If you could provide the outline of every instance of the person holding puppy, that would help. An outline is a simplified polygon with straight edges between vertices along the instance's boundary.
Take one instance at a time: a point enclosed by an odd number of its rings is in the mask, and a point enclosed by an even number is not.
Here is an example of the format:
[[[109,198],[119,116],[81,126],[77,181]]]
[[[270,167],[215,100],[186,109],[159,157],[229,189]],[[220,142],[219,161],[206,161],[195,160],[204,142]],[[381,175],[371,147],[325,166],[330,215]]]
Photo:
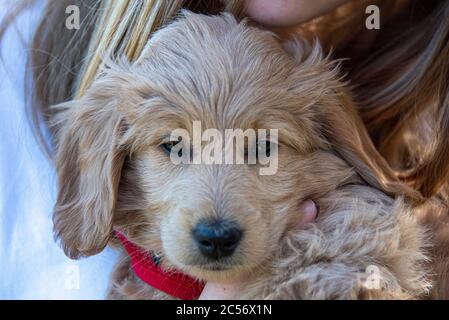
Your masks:
[[[241,17],[248,16],[254,21],[286,38],[297,33],[308,39],[318,37],[326,52],[334,52],[333,57],[346,59],[342,63],[342,69],[353,86],[358,110],[377,148],[401,180],[423,195],[423,199],[432,199],[437,204],[448,199],[444,191],[449,173],[448,149],[444,134],[448,128],[447,98],[449,94],[448,63],[449,5],[443,1],[421,2],[417,0],[396,1],[388,0],[374,1],[381,7],[382,19],[382,30],[367,31],[364,22],[366,1],[332,0],[247,0],[197,1],[191,2],[177,0],[168,2],[156,1],[142,10],[143,2],[131,1],[125,5],[119,5],[115,2],[99,1],[91,7],[79,1],[82,17],[94,17],[91,13],[103,6],[103,18],[96,20],[87,18],[83,20],[83,32],[73,32],[62,28],[65,7],[70,1],[53,2],[46,7],[41,21],[33,38],[29,64],[34,81],[31,91],[33,109],[46,116],[34,120],[40,129],[42,119],[47,121],[54,110],[51,106],[82,97],[104,66],[102,59],[104,53],[123,57],[130,61],[137,61],[154,31],[165,25],[183,8],[197,12],[215,14],[225,10]],[[208,282],[199,299],[231,299],[238,295],[240,283],[236,280],[231,283],[218,283]],[[311,199],[298,204],[298,216],[301,220],[292,222],[291,229],[300,229],[315,221],[319,210]],[[342,8],[343,12],[322,24],[312,24],[322,18],[333,14]],[[445,230],[435,230],[434,235],[446,235]],[[449,256],[448,249],[442,249],[441,256]],[[436,274],[446,274],[441,270],[431,270]],[[300,33],[300,29],[308,31],[306,35]],[[32,1],[23,1],[25,7]],[[67,73],[66,64],[72,68]],[[443,221],[438,226],[449,225]],[[54,41],[54,35],[58,35],[58,41]],[[0,29],[0,35],[6,28]],[[424,127],[433,129],[425,131]],[[344,10],[349,5],[350,10]]]

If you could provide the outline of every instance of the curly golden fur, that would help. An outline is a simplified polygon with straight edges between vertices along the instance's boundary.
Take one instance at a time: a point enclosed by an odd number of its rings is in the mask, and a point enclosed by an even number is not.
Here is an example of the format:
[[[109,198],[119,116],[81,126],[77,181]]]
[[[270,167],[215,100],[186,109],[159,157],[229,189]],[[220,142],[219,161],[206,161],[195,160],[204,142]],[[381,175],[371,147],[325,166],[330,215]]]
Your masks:
[[[159,31],[151,38],[142,57],[133,63],[123,60],[108,63],[100,76],[81,98],[54,107],[56,135],[56,158],[59,186],[54,216],[55,232],[68,256],[74,258],[96,254],[109,244],[116,243],[111,237],[113,228],[120,230],[133,242],[160,255],[164,269],[175,268],[206,281],[229,280],[241,274],[257,274],[247,280],[239,298],[323,299],[374,298],[418,298],[430,289],[424,270],[426,234],[402,199],[420,199],[419,194],[398,181],[387,164],[375,149],[351,101],[350,94],[340,76],[337,64],[324,56],[318,44],[310,45],[297,41],[282,44],[273,33],[250,26],[246,21],[238,23],[231,15],[209,16],[185,12],[179,19]],[[159,147],[165,136],[178,127],[191,131],[192,121],[201,121],[203,128],[279,129],[278,172],[272,176],[259,176],[256,165],[174,165]],[[219,265],[224,270],[214,270],[204,261],[191,239],[191,229],[196,222],[207,217],[227,217],[237,221],[246,232],[235,253]],[[127,257],[123,255],[112,276],[109,298],[167,298],[142,283],[132,274]],[[321,209],[317,223],[301,231],[288,231],[291,222],[300,219],[297,204],[308,198],[315,200]],[[377,267],[381,275],[381,289],[370,290],[364,284],[365,271],[370,266]]]

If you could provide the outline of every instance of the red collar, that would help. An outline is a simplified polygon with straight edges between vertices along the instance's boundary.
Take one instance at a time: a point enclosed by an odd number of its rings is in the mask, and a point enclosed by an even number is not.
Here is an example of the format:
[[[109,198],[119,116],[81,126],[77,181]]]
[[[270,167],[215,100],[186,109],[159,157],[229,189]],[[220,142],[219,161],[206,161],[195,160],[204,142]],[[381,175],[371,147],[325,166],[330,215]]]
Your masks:
[[[174,271],[167,272],[161,268],[157,260],[148,252],[137,246],[137,245],[126,239],[126,237],[117,231],[114,231],[115,238],[118,238],[130,257],[131,261],[131,266],[136,275],[143,281],[149,285],[167,294],[179,299],[188,300],[194,300],[199,297],[204,287],[205,283],[199,281],[185,274]]]

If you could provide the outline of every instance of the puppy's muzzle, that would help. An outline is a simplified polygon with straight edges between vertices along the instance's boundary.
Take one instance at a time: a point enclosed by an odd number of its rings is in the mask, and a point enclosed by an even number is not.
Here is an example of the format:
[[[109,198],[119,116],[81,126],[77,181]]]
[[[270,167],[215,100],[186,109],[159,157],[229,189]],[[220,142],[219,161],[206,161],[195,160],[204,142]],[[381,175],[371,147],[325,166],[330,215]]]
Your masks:
[[[192,231],[194,241],[202,255],[210,259],[217,260],[232,255],[238,246],[243,234],[241,229],[236,222],[225,220],[216,220],[212,221],[199,221]]]

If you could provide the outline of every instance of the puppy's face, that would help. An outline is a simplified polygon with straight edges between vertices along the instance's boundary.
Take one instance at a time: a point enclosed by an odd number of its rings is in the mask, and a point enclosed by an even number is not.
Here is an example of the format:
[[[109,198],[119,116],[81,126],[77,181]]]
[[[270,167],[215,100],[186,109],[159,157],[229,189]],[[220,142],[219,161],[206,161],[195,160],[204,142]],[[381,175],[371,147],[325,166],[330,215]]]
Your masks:
[[[322,56],[318,47],[310,48],[298,43],[282,46],[273,34],[237,23],[231,16],[213,17],[188,14],[183,18],[160,31],[153,37],[141,59],[134,63],[114,66],[96,82],[81,100],[64,106],[57,160],[60,187],[55,215],[55,229],[69,256],[88,255],[102,249],[109,239],[112,227],[123,231],[131,241],[161,256],[166,267],[175,267],[204,280],[225,280],[261,266],[275,254],[281,237],[289,227],[301,218],[297,207],[301,201],[321,195],[352,179],[354,174],[347,162],[369,183],[381,187],[389,175],[378,177],[373,172],[383,165],[374,150],[352,111],[333,67]],[[233,162],[227,164],[207,163],[202,159],[196,163],[175,163],[172,157],[192,153],[184,159],[192,159],[200,147],[203,153],[212,139],[200,139],[208,128],[224,140],[214,144],[214,155],[221,152],[226,156],[226,131],[238,129],[256,134],[247,136],[241,148],[234,148]],[[269,164],[262,164],[259,158],[248,164],[251,149],[269,158]],[[183,138],[170,142],[173,133],[182,131]],[[267,166],[272,168],[269,174],[260,174]],[[259,137],[258,130],[268,133]],[[244,162],[237,164],[237,157]]]
[[[135,235],[134,241],[149,249],[156,250],[169,263],[193,275],[208,279],[222,279],[259,265],[263,260],[272,256],[277,244],[289,221],[301,218],[296,208],[302,199],[312,193],[313,175],[317,168],[307,168],[320,156],[319,152],[311,154],[320,143],[313,131],[313,122],[304,121],[304,127],[299,127],[290,114],[281,110],[284,103],[289,103],[278,95],[276,102],[272,98],[281,87],[263,85],[259,88],[247,88],[240,90],[244,84],[237,84],[234,90],[224,93],[230,99],[240,98],[238,104],[234,106],[225,103],[210,105],[206,98],[194,97],[188,103],[176,98],[170,102],[163,93],[158,92],[158,97],[148,99],[144,104],[148,111],[141,114],[134,128],[139,128],[138,149],[133,152],[128,168],[124,172],[123,183],[136,188],[135,198],[141,201],[142,208],[136,214],[123,211],[124,222],[121,227],[134,226],[139,229],[131,233]],[[275,128],[281,133],[275,142],[272,136],[269,146],[255,136],[246,139],[242,149],[235,148],[234,164],[203,163],[174,163],[172,156],[175,148],[169,138],[172,133],[180,129],[188,133],[176,145],[176,153],[195,152],[192,139],[195,135],[193,124],[201,123],[202,134],[207,129],[214,129],[225,138],[227,129],[240,129],[247,132]],[[269,157],[272,167],[277,165],[274,174],[262,175],[262,169],[270,167],[259,162],[249,164],[249,157],[244,157],[252,145]],[[224,155],[227,151],[224,143],[216,145]],[[204,140],[200,145],[204,153],[210,143]],[[238,155],[244,161],[240,164],[236,164]],[[254,102],[253,97],[263,98]],[[122,197],[126,203],[126,192]],[[278,102],[279,110],[274,107]],[[252,81],[247,77],[244,81]],[[193,153],[189,158],[193,161]]]
[[[150,44],[147,55],[132,68],[135,79],[120,104],[129,126],[136,149],[132,151],[130,165],[133,178],[124,179],[135,185],[140,194],[133,197],[142,199],[143,207],[136,220],[124,211],[125,225],[132,225],[140,230],[133,232],[135,242],[160,254],[165,262],[200,278],[221,280],[256,267],[272,256],[288,223],[301,218],[297,208],[303,198],[314,192],[313,176],[317,168],[311,168],[312,159],[325,158],[319,151],[324,149],[312,106],[318,107],[319,94],[325,90],[324,83],[307,83],[307,77],[321,77],[324,71],[327,77],[332,71],[319,64],[319,51],[309,52],[316,61],[300,61],[301,57],[293,57],[270,33],[239,25],[231,18],[211,18],[192,15],[157,34]],[[212,144],[222,155],[222,164],[208,162],[202,158],[194,164],[194,152],[205,153],[212,140],[194,141],[199,133],[202,137],[209,130],[214,130],[224,143]],[[233,163],[225,164],[229,131],[237,128],[248,134],[241,149],[235,143]],[[271,163],[250,162],[248,152],[257,148],[257,155],[264,154]],[[189,162],[177,163],[172,157],[187,154]],[[177,141],[170,141],[170,137],[180,129],[185,135]],[[303,94],[299,95],[295,87],[302,87]],[[261,131],[267,134],[262,137],[258,136]],[[244,162],[237,164],[237,156]],[[272,169],[268,175],[263,170]],[[276,129],[279,136],[272,136]],[[344,179],[348,173],[343,169]]]

